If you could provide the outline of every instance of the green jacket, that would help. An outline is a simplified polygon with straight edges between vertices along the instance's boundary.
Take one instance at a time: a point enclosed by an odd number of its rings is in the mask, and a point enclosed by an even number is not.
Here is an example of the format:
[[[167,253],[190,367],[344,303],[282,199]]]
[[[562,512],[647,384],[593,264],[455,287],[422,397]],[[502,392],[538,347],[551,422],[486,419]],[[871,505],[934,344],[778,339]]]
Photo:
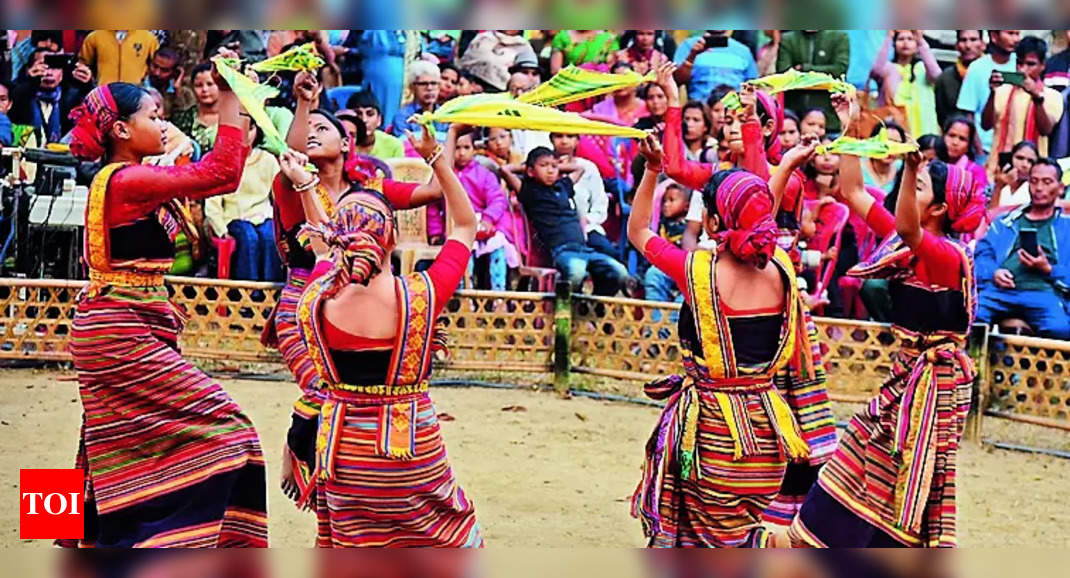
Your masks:
[[[836,78],[841,78],[846,75],[850,58],[850,48],[847,34],[839,31],[822,30],[812,34],[799,31],[793,31],[783,35],[777,56],[776,70],[780,73],[799,65],[802,72],[815,71],[829,74]],[[801,117],[811,108],[823,108],[826,112],[827,132],[838,132],[840,128],[838,118],[831,106],[828,93],[821,91],[794,91],[785,95],[785,105]]]

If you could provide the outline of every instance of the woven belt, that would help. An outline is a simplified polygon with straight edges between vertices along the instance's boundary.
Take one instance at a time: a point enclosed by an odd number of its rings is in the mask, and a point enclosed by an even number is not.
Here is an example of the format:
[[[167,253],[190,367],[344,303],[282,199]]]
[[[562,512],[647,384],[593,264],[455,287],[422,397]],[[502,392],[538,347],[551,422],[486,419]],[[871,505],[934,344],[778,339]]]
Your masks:
[[[87,289],[91,297],[98,295],[101,289],[108,286],[121,287],[158,287],[164,285],[164,273],[149,273],[130,271],[102,271],[91,268],[89,274],[90,282]]]

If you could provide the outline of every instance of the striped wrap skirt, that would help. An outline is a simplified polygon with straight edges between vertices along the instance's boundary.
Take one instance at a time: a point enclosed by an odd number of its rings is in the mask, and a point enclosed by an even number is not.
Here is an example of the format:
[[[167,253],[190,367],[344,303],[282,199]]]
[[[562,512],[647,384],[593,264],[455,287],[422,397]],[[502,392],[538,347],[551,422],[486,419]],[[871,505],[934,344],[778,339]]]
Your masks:
[[[165,286],[150,288],[106,288],[98,295],[81,298],[72,327],[70,349],[78,375],[84,412],[77,467],[87,470],[84,545],[103,547],[267,547],[266,488],[265,464],[257,435],[249,419],[218,384],[182,357],[176,344],[184,323],[170,302]]]

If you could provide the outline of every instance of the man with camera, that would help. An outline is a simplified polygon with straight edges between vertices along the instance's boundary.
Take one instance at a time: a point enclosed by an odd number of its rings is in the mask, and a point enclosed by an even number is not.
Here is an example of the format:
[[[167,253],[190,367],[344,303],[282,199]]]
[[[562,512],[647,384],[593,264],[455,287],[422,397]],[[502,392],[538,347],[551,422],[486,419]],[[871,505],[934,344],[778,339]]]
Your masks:
[[[1061,166],[1049,158],[1041,158],[1033,165],[1029,180],[1030,203],[1011,212],[994,222],[977,245],[975,266],[979,293],[977,321],[988,324],[1012,317],[1022,319],[1041,336],[1058,339],[1070,339],[1070,316],[1067,311],[1067,301],[1070,282],[1070,216],[1065,215],[1055,206],[1063,191]]]
[[[681,43],[674,56],[674,61],[678,67],[674,75],[677,83],[686,84],[689,99],[705,102],[713,90],[719,85],[728,85],[738,90],[743,82],[757,77],[757,64],[750,50],[743,44],[729,37],[730,30],[706,30],[703,35],[689,38]]]
[[[13,91],[10,118],[12,123],[32,126],[37,137],[37,145],[42,146],[47,143],[57,142],[74,126],[69,117],[70,111],[81,102],[94,86],[91,72],[85,64],[76,61],[75,55],[55,52],[39,47],[34,53],[27,67],[17,80]]]

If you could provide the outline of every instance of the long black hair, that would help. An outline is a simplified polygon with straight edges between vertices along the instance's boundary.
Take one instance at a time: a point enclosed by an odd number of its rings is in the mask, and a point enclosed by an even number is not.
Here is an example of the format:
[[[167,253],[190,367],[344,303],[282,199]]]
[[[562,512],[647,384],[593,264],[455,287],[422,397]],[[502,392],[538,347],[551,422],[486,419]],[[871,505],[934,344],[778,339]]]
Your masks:
[[[927,164],[927,170],[931,178],[933,195],[932,203],[946,203],[947,183],[949,172],[949,164],[939,159],[934,159]],[[900,167],[896,177],[894,187],[890,193],[885,197],[883,205],[890,213],[895,214],[898,196],[904,173],[905,165]],[[944,232],[949,235],[953,234],[950,219],[944,219]]]
[[[718,215],[717,204],[717,191],[726,179],[734,173],[744,171],[744,169],[738,168],[732,168],[716,171],[707,182],[702,191],[702,199],[708,215]]]
[[[966,154],[967,158],[972,161],[976,156],[977,152],[975,148],[976,138],[976,127],[973,121],[967,116],[960,114],[953,114],[945,120],[942,130],[942,135],[945,135],[951,127],[958,123],[964,123],[968,128],[968,146]],[[945,162],[950,162],[946,146],[937,146],[937,155],[939,159]]]

